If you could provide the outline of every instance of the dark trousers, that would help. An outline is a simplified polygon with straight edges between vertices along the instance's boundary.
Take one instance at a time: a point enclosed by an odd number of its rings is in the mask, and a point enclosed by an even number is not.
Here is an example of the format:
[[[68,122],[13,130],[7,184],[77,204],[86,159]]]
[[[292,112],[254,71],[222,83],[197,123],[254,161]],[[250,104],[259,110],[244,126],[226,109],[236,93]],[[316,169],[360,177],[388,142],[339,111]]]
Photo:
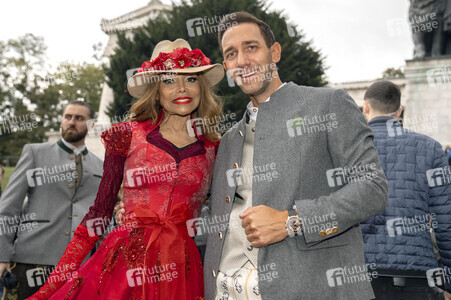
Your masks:
[[[46,278],[33,276],[29,272],[27,279],[27,271],[40,268],[48,270],[49,273],[53,266],[44,265],[30,264],[17,263],[11,262],[11,271],[13,274],[17,274],[19,283],[17,287],[10,290],[6,289],[2,299],[8,300],[10,299],[19,300],[23,300],[31,296],[39,290],[45,282]]]
[[[428,286],[427,279],[418,278],[405,278],[404,283],[395,283],[393,277],[384,277],[380,276],[380,277],[375,278],[371,281],[376,300],[438,300],[443,299],[443,294],[441,294],[432,288]]]

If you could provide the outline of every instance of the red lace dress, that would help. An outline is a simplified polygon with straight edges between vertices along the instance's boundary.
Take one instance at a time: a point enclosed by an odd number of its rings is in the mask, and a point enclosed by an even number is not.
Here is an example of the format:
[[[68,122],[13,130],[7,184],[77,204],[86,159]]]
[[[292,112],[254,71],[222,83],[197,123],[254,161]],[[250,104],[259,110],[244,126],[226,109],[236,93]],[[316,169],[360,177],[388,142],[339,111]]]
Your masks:
[[[187,220],[198,217],[208,190],[218,144],[211,142],[202,136],[198,136],[198,140],[181,150],[160,136],[159,125],[164,114],[160,114],[158,121],[153,125],[149,122],[125,122],[117,124],[101,135],[106,148],[104,166],[104,173],[95,202],[79,226],[58,265],[43,288],[30,299],[187,299],[203,299],[203,274],[200,256],[197,247],[187,231]],[[113,211],[117,194],[123,181],[124,192],[123,199],[126,211],[124,225],[113,230],[104,239],[95,254],[77,270],[77,268],[104,232]]]

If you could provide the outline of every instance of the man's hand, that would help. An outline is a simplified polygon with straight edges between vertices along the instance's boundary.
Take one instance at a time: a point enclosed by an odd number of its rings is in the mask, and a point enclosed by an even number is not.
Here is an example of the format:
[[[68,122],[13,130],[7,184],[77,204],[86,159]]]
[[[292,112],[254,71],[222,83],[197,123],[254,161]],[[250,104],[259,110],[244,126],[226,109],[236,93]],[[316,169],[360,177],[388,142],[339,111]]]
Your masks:
[[[260,206],[250,207],[239,216],[243,219],[242,224],[248,239],[253,247],[261,247],[276,243],[285,239],[288,235],[285,225],[288,217],[288,210],[280,211],[264,205],[258,205]]]
[[[0,262],[0,276],[2,275],[5,269],[9,272],[11,272],[10,265],[10,263],[8,262]]]
[[[125,210],[124,205],[122,201],[121,201],[117,203],[114,208],[116,218],[116,222],[118,226],[122,226],[123,225],[123,221],[122,218],[125,213]]]
[[[451,300],[451,293],[449,293],[445,291],[444,294],[444,299],[447,300]]]

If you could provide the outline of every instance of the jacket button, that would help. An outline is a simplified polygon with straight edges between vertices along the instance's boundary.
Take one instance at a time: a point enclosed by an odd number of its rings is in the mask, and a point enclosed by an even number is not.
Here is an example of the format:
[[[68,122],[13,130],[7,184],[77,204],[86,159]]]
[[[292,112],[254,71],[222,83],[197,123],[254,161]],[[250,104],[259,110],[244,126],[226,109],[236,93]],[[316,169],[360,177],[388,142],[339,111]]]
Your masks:
[[[209,200],[208,199],[204,201],[204,204],[208,205],[209,204]]]
[[[229,196],[226,196],[225,199],[226,203],[230,203],[231,200]]]
[[[74,168],[70,168],[69,171],[72,172],[76,170]]]
[[[65,235],[69,235],[70,233],[71,232],[67,231],[66,230]]]
[[[248,251],[252,251],[253,250],[253,246],[251,245],[250,244],[247,248]]]
[[[239,135],[242,136],[243,136],[243,133],[240,129],[239,131]]]
[[[326,234],[329,235],[332,233],[332,229],[328,228],[326,231]]]
[[[336,227],[333,227],[332,230],[333,233],[336,233],[340,230]]]
[[[70,155],[69,158],[69,159],[73,160],[74,159],[74,155]]]
[[[215,279],[216,275],[216,273],[213,269],[212,271],[212,275]]]
[[[222,240],[223,238],[223,236],[222,232],[219,232],[218,234],[220,239]]]
[[[75,203],[78,201],[75,199],[73,199],[72,202]]]
[[[238,164],[236,163],[234,163],[233,166],[234,169],[237,169],[238,168]]]
[[[319,233],[320,236],[322,237],[326,236],[326,232],[323,230],[322,229]]]
[[[67,186],[72,189],[74,187],[74,183],[73,185],[72,183]]]
[[[68,219],[72,219],[72,215],[70,215],[69,214]]]

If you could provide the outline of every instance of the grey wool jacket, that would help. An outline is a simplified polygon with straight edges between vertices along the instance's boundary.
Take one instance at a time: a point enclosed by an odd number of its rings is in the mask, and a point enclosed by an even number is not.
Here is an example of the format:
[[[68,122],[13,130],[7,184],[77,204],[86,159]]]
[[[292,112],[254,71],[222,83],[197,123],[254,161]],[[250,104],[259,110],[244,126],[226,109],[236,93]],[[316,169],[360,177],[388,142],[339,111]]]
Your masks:
[[[299,86],[290,82],[272,94],[269,101],[260,104],[255,129],[253,189],[252,194],[253,206],[264,205],[280,210],[290,209],[295,205],[304,225],[302,234],[295,237],[288,237],[280,242],[259,248],[258,263],[259,292],[264,300],[281,299],[370,299],[374,297],[364,259],[364,247],[359,223],[380,212],[386,207],[388,199],[388,186],[373,142],[373,134],[359,109],[351,97],[342,89],[318,88]],[[245,135],[245,117],[223,136],[218,152],[214,170],[211,189],[209,227],[202,231],[208,233],[204,267],[205,289],[205,299],[210,300],[216,296],[216,278],[219,268],[224,240],[227,233],[227,224],[215,224],[215,222],[228,222],[237,185],[235,171],[239,171]]]
[[[103,161],[85,148],[83,152],[83,174],[79,188],[75,187],[76,168],[75,157],[72,151],[59,140],[57,143],[25,144],[21,156],[0,199],[0,262],[16,262],[34,264],[56,265],[64,252],[76,229],[95,200],[103,172]],[[23,200],[27,197],[27,201]]]

